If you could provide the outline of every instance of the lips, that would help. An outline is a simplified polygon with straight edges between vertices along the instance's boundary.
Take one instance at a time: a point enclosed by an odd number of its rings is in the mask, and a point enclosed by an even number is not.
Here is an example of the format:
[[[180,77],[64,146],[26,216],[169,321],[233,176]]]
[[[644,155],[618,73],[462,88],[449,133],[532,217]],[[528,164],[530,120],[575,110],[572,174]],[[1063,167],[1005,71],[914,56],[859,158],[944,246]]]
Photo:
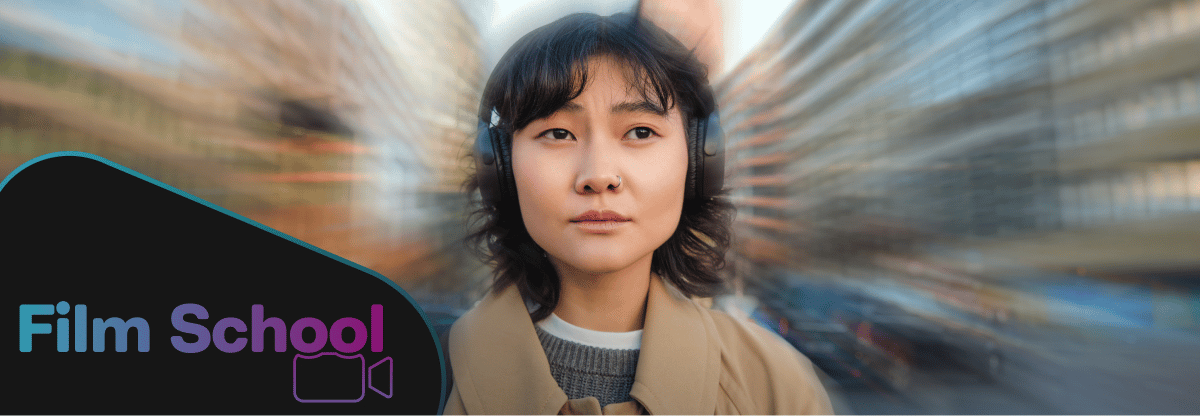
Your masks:
[[[572,222],[626,222],[631,220],[615,212],[606,210],[602,212],[593,210],[591,210],[569,220]]]

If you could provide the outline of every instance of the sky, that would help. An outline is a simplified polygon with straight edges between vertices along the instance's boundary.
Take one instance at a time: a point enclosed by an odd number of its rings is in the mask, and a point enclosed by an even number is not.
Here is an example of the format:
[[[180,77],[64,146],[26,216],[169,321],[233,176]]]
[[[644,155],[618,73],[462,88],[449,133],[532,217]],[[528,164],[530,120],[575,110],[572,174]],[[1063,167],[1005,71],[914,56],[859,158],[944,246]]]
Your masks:
[[[129,23],[102,1],[75,0],[38,1],[32,0],[0,0],[0,29],[6,37],[1,42],[71,58],[78,58],[82,50],[75,48],[84,45],[72,45],[80,39],[87,39],[110,51],[137,56],[164,64],[176,62],[179,58],[172,49],[167,47],[155,37]],[[170,1],[154,0],[156,10],[165,5],[170,5]],[[7,25],[29,25],[24,28]]]

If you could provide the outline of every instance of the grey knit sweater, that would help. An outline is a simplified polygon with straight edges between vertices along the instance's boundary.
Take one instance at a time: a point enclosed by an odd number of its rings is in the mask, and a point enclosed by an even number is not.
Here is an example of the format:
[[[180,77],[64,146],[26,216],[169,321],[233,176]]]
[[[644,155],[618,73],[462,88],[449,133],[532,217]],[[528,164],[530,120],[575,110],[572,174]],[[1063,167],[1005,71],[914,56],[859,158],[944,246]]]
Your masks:
[[[631,401],[629,394],[633,384],[640,350],[622,350],[593,347],[558,338],[535,326],[540,341],[546,353],[553,377],[570,399],[589,397],[596,397],[602,407],[608,404]]]

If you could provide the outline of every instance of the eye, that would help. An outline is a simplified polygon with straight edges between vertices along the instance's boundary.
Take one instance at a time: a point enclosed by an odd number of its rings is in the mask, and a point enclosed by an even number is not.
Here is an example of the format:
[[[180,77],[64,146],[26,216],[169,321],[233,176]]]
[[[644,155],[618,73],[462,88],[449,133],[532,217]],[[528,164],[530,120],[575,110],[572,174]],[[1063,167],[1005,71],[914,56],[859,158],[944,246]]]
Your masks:
[[[573,139],[573,135],[568,131],[564,129],[551,129],[542,133],[539,137],[544,137],[549,138],[555,140],[564,140]]]
[[[657,135],[653,130],[647,127],[637,127],[632,129],[626,133],[625,138],[633,140],[638,140],[651,138],[653,136]]]

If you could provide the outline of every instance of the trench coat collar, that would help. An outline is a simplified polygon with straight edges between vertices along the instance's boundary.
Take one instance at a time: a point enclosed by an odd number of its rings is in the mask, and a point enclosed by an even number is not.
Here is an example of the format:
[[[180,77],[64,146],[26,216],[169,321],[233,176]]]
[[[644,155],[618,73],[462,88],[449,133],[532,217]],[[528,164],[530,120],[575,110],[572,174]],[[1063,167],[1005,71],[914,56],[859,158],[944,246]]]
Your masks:
[[[491,292],[455,324],[452,330],[452,341],[449,346],[455,382],[467,414],[558,414],[568,398],[551,375],[548,361],[538,339],[524,302],[514,284],[498,292]]]
[[[474,313],[464,316],[465,324],[458,341],[450,346],[455,379],[466,410],[471,414],[558,414],[569,399],[551,375],[548,361],[538,339],[524,302],[515,286],[511,285],[498,293],[489,294],[476,307]],[[701,307],[652,274],[637,371],[630,395],[652,414],[714,414],[716,410],[721,349],[712,320]]]

